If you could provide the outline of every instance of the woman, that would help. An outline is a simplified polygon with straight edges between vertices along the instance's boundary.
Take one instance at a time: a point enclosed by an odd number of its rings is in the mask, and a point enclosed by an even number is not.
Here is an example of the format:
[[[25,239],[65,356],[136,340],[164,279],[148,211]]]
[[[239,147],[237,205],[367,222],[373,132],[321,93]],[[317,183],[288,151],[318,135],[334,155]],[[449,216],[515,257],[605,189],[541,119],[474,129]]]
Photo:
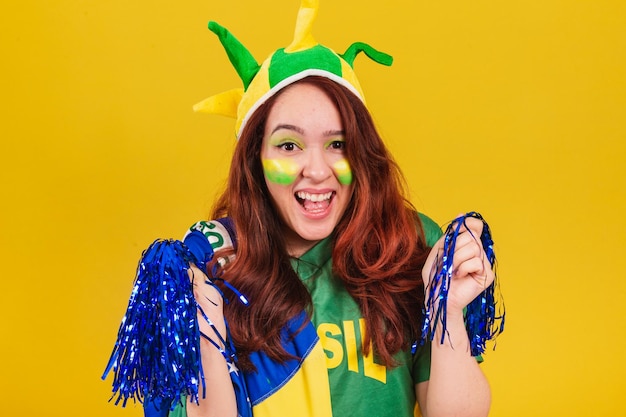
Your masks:
[[[223,268],[223,276],[250,299],[250,307],[230,302],[224,310],[243,367],[255,373],[247,355],[263,349],[271,359],[279,362],[290,358],[281,347],[280,331],[303,310],[309,311],[325,350],[333,415],[412,415],[416,397],[423,415],[486,415],[489,407],[489,387],[475,359],[470,355],[468,338],[463,321],[463,308],[494,279],[479,240],[464,232],[457,241],[454,282],[448,301],[448,334],[443,344],[433,343],[429,365],[428,348],[412,359],[409,344],[419,336],[420,316],[424,298],[422,275],[427,282],[441,240],[429,251],[424,232],[432,239],[438,231],[426,217],[421,223],[400,192],[401,176],[384,146],[363,103],[343,87],[327,78],[309,77],[287,86],[262,105],[248,122],[237,144],[227,190],[213,215],[217,218],[227,213],[234,221],[238,241],[235,259]],[[233,396],[214,390],[215,396],[187,405],[187,416],[208,416],[212,406],[225,407],[215,415],[236,415]],[[223,381],[210,386],[228,387],[229,377],[223,358],[211,344],[202,343],[203,369],[220,369]],[[196,297],[208,312],[214,323],[223,323],[221,298],[215,293]],[[360,320],[362,343],[353,344],[360,367],[351,363],[347,331],[357,328]],[[483,223],[475,219],[467,221],[474,235],[479,237]],[[289,179],[284,181],[273,167],[294,168]],[[352,181],[339,169],[347,159],[352,170]],[[287,404],[293,415],[304,415],[294,409],[300,402]],[[330,254],[332,259],[310,255],[315,251]],[[298,276],[300,262],[307,262],[303,272]],[[369,364],[370,377],[362,370]],[[320,415],[319,406],[310,415]],[[308,277],[311,263],[315,272]],[[335,357],[343,352],[347,358]]]
[[[244,89],[230,91],[202,102],[197,109],[236,116],[238,139],[225,193],[220,197],[213,214],[214,221],[196,223],[184,241],[193,251],[204,246],[196,260],[212,258],[207,269],[201,264],[190,267],[201,332],[209,337],[200,340],[201,361],[207,389],[203,397],[178,404],[169,416],[363,416],[410,416],[419,411],[425,416],[487,416],[491,389],[470,350],[462,310],[495,279],[480,240],[483,222],[468,217],[457,239],[453,262],[452,284],[447,299],[446,335],[437,325],[433,341],[413,351],[411,346],[422,336],[424,293],[443,247],[440,230],[433,221],[415,211],[403,194],[403,179],[374,126],[352,67],[355,57],[361,52],[380,63],[391,64],[391,58],[362,43],[355,43],[342,55],[316,43],[310,33],[318,2],[303,0],[293,42],[286,48],[278,50],[260,66],[227,30],[212,22],[208,27],[219,36],[244,84]],[[203,271],[211,271],[211,280],[222,279],[230,285],[220,289],[202,282],[208,280]],[[146,404],[147,415],[165,415],[168,407]],[[248,306],[233,301],[232,286],[249,300]],[[234,354],[226,354],[232,341]]]

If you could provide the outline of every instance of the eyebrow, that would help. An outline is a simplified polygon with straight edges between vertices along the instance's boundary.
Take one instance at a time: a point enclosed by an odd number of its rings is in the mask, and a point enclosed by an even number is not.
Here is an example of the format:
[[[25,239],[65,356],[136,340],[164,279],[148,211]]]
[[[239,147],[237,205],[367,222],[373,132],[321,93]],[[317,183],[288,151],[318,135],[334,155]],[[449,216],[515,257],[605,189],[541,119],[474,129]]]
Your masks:
[[[324,131],[324,136],[330,137],[331,136],[343,136],[345,135],[345,131],[343,130],[330,130],[325,132]]]
[[[288,124],[279,124],[272,130],[271,135],[279,130],[284,130],[282,129],[293,131],[300,134],[304,134],[304,130],[294,125]]]
[[[299,134],[304,135],[305,133],[303,129],[297,126],[289,124],[279,124],[271,131],[271,135],[280,130],[288,130],[293,131]],[[345,134],[344,130],[328,130],[323,133],[323,135],[328,137],[331,136],[342,136]]]

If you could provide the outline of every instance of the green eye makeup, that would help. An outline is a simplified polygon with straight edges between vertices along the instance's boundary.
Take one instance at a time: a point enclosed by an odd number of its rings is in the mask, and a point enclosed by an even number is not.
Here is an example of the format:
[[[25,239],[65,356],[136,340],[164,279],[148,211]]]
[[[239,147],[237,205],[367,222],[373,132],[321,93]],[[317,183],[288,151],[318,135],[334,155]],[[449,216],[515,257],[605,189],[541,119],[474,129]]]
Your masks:
[[[269,139],[269,144],[272,146],[279,147],[285,144],[286,143],[291,143],[300,148],[302,148],[303,144],[298,140],[297,139],[290,136],[291,137],[286,137],[283,135],[277,134],[279,135],[274,136]]]

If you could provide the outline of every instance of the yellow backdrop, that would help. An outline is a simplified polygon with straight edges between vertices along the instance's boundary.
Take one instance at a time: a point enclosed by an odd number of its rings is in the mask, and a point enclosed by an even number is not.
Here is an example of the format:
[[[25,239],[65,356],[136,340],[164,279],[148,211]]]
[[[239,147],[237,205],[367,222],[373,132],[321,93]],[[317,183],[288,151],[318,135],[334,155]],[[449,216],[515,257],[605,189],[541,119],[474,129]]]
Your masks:
[[[626,286],[622,260],[626,247],[626,122],[626,9],[622,0],[433,1],[323,1],[315,30],[318,40],[340,51],[359,39],[395,56],[395,64],[387,69],[362,58],[355,63],[376,121],[406,174],[416,206],[442,224],[464,210],[482,211],[493,229],[507,311],[507,328],[483,366],[493,386],[492,416],[614,416],[623,413]],[[0,256],[3,288],[0,315],[2,322],[0,389],[2,415],[83,416],[140,416],[140,407],[119,408],[108,403],[111,382],[100,379],[126,305],[139,254],[155,237],[180,237],[187,225],[205,216],[223,183],[233,144],[232,120],[191,113],[192,103],[240,84],[216,38],[205,27],[214,18],[233,31],[260,60],[275,48],[289,44],[299,0],[254,1],[131,1],[25,0],[8,4],[0,17],[1,86],[0,161],[2,204],[0,220]]]

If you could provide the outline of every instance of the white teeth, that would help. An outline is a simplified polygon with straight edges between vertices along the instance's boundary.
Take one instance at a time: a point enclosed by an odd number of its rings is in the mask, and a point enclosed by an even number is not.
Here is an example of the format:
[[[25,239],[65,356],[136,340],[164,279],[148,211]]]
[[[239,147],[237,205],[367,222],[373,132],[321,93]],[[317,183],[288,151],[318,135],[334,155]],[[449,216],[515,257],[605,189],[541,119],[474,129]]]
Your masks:
[[[332,192],[325,193],[321,194],[313,194],[301,191],[297,192],[297,196],[299,199],[312,201],[313,202],[319,202],[330,199],[332,195]]]

